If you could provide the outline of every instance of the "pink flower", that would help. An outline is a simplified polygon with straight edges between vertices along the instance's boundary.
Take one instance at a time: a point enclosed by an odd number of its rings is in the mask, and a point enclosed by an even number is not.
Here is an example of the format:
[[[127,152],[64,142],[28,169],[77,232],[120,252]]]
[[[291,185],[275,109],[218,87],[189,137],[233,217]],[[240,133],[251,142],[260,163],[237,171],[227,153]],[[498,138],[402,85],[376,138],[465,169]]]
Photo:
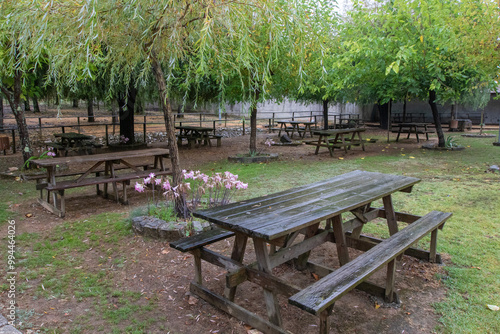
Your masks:
[[[160,185],[162,180],[158,178],[156,179],[155,180],[155,185]]]
[[[47,156],[55,157],[56,155],[54,152],[50,151],[48,153],[47,151]]]
[[[144,184],[150,184],[151,182],[151,178],[149,177],[144,179]]]
[[[227,189],[231,189],[232,186],[231,183],[230,184],[229,182],[225,184],[225,188]]]
[[[154,173],[150,173],[149,176],[150,180],[151,179],[155,178],[155,174]]]
[[[162,188],[168,191],[169,190],[171,190],[171,186],[168,180],[167,180],[163,183],[162,187],[164,187]]]
[[[137,181],[135,185],[135,190],[139,192],[144,192],[144,186],[143,184],[139,184]]]

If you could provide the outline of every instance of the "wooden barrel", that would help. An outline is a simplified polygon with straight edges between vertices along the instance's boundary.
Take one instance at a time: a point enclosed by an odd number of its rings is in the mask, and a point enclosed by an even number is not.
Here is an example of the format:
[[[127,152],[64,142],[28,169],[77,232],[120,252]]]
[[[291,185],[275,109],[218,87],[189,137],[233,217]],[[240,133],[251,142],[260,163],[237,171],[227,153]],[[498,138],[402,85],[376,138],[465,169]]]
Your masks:
[[[0,151],[4,151],[4,155],[6,152],[6,150],[10,148],[9,136],[2,134],[0,134]]]

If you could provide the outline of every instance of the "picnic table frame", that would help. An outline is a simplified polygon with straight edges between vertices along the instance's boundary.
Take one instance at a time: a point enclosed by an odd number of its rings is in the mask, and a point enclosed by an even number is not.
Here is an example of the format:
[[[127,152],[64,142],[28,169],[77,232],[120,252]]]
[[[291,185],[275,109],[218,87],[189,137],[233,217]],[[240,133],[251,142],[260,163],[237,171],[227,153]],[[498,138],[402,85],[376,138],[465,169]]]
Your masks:
[[[64,133],[55,133],[54,137],[60,139],[60,143],[55,143],[51,145],[55,150],[58,155],[67,155],[68,151],[71,150],[87,153],[87,147],[85,144],[85,142],[93,139],[93,137],[88,135],[83,134],[74,132],[66,132]],[[66,154],[61,154],[64,152]]]
[[[165,174],[170,173],[164,164],[163,158],[168,156],[170,152],[166,149],[156,148],[152,149],[134,150],[81,156],[59,157],[48,159],[33,160],[33,163],[39,167],[46,169],[46,183],[38,184],[36,188],[40,190],[40,196],[37,201],[45,208],[55,214],[64,217],[65,213],[64,189],[73,188],[91,185],[96,185],[97,194],[108,198],[108,184],[111,183],[114,191],[116,201],[120,201],[118,192],[117,183],[121,183],[123,187],[123,197],[121,203],[128,204],[126,186],[131,179],[137,179],[143,177],[152,172],[160,174]],[[77,174],[77,178],[69,180],[57,181],[56,169],[61,166],[83,166],[91,164],[92,166]],[[142,170],[129,161],[132,159],[145,159],[154,157],[153,169],[147,170]],[[129,170],[129,174],[117,174],[114,166],[119,164],[124,166]],[[99,168],[104,164],[104,175],[99,175],[101,171]],[[104,184],[104,193],[99,190],[99,184]],[[46,197],[43,195],[46,190]]]
[[[392,126],[396,129],[397,127],[397,130],[393,130],[393,132],[397,132],[397,136],[396,141],[400,141],[399,140],[401,133],[406,133],[408,134],[406,139],[409,139],[411,134],[415,134],[418,143],[419,141],[420,143],[419,134],[425,134],[426,138],[426,140],[430,140],[428,134],[434,132],[428,129],[428,123],[422,123],[406,122],[404,123],[397,123]]]
[[[188,145],[190,148],[195,145],[199,146],[202,142],[204,146],[205,145],[212,146],[210,141],[211,137],[211,133],[213,134],[214,130],[213,128],[197,126],[185,126],[181,125],[174,128],[179,130],[178,141],[178,145],[182,144],[182,139],[188,139]]]
[[[209,303],[266,333],[287,333],[282,327],[281,315],[277,295],[281,294],[290,297],[301,291],[297,286],[274,275],[272,269],[277,266],[294,260],[298,269],[309,269],[324,277],[334,270],[308,261],[311,250],[327,242],[335,242],[340,264],[343,265],[349,262],[348,246],[365,251],[372,247],[361,234],[364,225],[375,218],[385,218],[391,235],[398,234],[398,221],[412,223],[418,220],[419,216],[395,212],[391,195],[396,192],[411,192],[413,185],[419,182],[418,178],[360,171],[354,171],[337,177],[266,196],[243,201],[224,206],[193,212],[194,216],[214,223],[227,232],[213,232],[206,240],[190,241],[171,244],[171,246],[183,251],[191,251],[195,259],[195,277],[190,287],[192,292]],[[269,321],[242,307],[234,302],[237,287],[246,280],[262,286]],[[201,259],[227,269],[226,288],[223,297],[203,286]],[[387,285],[385,289],[366,282],[356,287],[365,291],[388,296],[397,300],[397,295],[394,289],[395,265],[388,267]],[[203,247],[208,244],[228,237],[234,235],[233,251],[230,258]],[[410,255],[417,257],[438,260],[432,240],[430,252],[411,248]],[[244,264],[243,260],[248,239],[252,239],[257,262]],[[382,198],[383,208],[372,208],[371,203]],[[351,212],[355,218],[343,222],[342,213]],[[325,228],[319,228],[322,221],[326,221]],[[297,241],[300,234],[304,235],[303,240]]]
[[[313,121],[305,121],[285,120],[279,120],[275,122],[280,125],[278,135],[280,137],[282,131],[286,133],[292,138],[295,132],[297,132],[301,138],[304,138],[306,133],[309,132],[311,138],[313,136],[312,125],[317,124]],[[301,125],[305,126],[302,128],[299,126]],[[286,125],[290,125],[289,127]]]
[[[315,130],[314,134],[319,136],[318,140],[309,141],[305,144],[316,146],[315,154],[318,155],[320,147],[324,147],[328,148],[330,154],[333,158],[334,149],[343,147],[345,152],[350,149],[352,145],[361,145],[363,151],[365,150],[364,143],[362,137],[362,133],[367,129],[361,128],[352,128],[348,129],[341,129],[319,130]]]

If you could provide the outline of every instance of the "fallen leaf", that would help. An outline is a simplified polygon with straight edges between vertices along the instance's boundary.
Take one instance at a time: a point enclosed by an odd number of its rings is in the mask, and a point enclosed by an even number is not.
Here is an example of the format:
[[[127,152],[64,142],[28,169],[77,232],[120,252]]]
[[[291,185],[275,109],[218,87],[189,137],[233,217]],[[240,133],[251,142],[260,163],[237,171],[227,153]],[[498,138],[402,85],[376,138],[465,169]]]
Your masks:
[[[168,254],[169,252],[170,251],[166,249],[161,252],[163,254]]]
[[[379,309],[380,308],[380,304],[376,303],[375,304],[375,309]]]
[[[34,217],[33,216],[33,214],[29,213],[28,213],[24,215],[28,218]]]
[[[188,300],[188,304],[193,305],[197,304],[198,303],[198,299],[192,296],[190,296]]]
[[[345,159],[342,157],[337,158],[340,160],[341,160]]]
[[[312,274],[313,278],[317,281],[319,280],[319,276],[317,274],[313,273]]]
[[[490,310],[495,311],[499,311],[500,309],[500,307],[496,305],[490,305],[488,304],[487,306]]]

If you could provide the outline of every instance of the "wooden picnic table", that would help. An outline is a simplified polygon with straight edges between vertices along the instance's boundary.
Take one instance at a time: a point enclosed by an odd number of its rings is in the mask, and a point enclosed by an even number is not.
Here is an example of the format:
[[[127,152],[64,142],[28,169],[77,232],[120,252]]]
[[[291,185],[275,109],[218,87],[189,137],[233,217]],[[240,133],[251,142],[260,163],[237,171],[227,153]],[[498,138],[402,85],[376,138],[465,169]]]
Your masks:
[[[61,139],[59,143],[55,143],[51,145],[55,150],[58,155],[66,155],[71,150],[79,152],[88,153],[86,142],[93,139],[93,137],[84,134],[73,132],[66,133],[55,133],[53,137]]]
[[[183,139],[188,139],[188,145],[190,148],[195,145],[199,146],[202,142],[204,146],[205,145],[212,146],[210,140],[211,139],[217,139],[217,146],[220,146],[220,140],[221,136],[215,136],[213,128],[196,126],[185,126],[181,125],[174,127],[179,130],[178,139],[178,145],[181,145]]]
[[[168,156],[170,152],[166,149],[156,148],[154,149],[133,150],[81,156],[70,156],[33,160],[33,163],[39,167],[46,169],[46,183],[38,184],[36,189],[40,190],[40,196],[38,202],[44,207],[53,213],[57,214],[63,218],[65,214],[64,191],[66,189],[92,185],[96,185],[97,193],[106,197],[108,196],[108,190],[107,186],[110,182],[113,187],[116,201],[120,201],[117,187],[117,183],[121,183],[123,195],[121,202],[127,204],[127,198],[126,187],[132,179],[136,179],[144,177],[153,172],[162,175],[171,173],[164,165],[163,158]],[[77,167],[92,165],[80,173],[67,174],[79,177],[69,180],[58,181],[56,175],[57,169],[63,166]],[[133,159],[139,159],[146,160],[149,158],[154,158],[153,169],[142,169],[129,161]],[[127,174],[116,174],[116,165],[126,166]],[[104,185],[104,193],[100,192],[99,187],[100,183]],[[46,197],[43,195],[46,190]],[[104,173],[101,177],[100,173]]]
[[[402,133],[406,133],[408,134],[406,139],[409,139],[411,134],[415,134],[418,143],[419,141],[419,134],[425,134],[427,140],[429,140],[428,134],[433,132],[434,131],[428,129],[428,123],[403,122],[405,123],[397,123],[393,125],[393,132],[397,132],[397,136],[396,141],[398,141],[401,134]]]
[[[395,212],[391,195],[397,191],[410,192],[419,179],[411,177],[361,171],[354,171],[349,173],[307,185],[272,194],[219,207],[193,212],[194,216],[218,225],[221,229],[171,243],[172,247],[182,251],[189,251],[194,255],[195,277],[191,285],[191,292],[213,305],[266,333],[287,333],[282,326],[281,312],[277,296],[281,294],[289,298],[290,303],[312,313],[320,313],[321,333],[326,333],[329,327],[328,316],[333,302],[326,296],[320,296],[318,310],[307,306],[311,298],[307,298],[309,287],[301,290],[292,282],[277,277],[272,270],[276,266],[293,261],[299,270],[307,269],[312,271],[324,279],[330,280],[336,271],[308,261],[311,250],[327,242],[335,242],[340,265],[346,265],[347,276],[352,281],[348,284],[342,283],[343,288],[338,290],[339,296],[356,287],[365,291],[397,300],[397,295],[394,289],[395,257],[410,249],[413,256],[436,260],[435,243],[431,242],[430,252],[410,248],[411,244],[428,232],[432,231],[434,242],[437,235],[437,230],[451,214],[434,213],[425,217]],[[247,280],[262,286],[269,321],[235,303],[234,299],[237,286]],[[225,296],[216,294],[203,285],[201,259],[227,269]],[[391,237],[388,241],[365,237],[361,233],[364,225],[375,218],[385,218]],[[388,263],[387,285],[385,289],[364,281],[371,272]],[[230,258],[208,249],[203,246],[234,236],[233,250]],[[247,264],[243,262],[248,239],[252,239],[257,262]],[[367,251],[363,262],[350,259],[347,246]],[[412,223],[413,231],[406,233],[398,232],[398,221]],[[342,214],[351,212],[354,218],[347,221],[342,221]],[[372,207],[372,202],[382,199],[383,207],[377,208]],[[330,293],[328,285],[318,291]],[[362,270],[363,274],[358,277],[354,273]],[[320,228],[320,222],[326,222],[324,228]],[[306,294],[306,302],[303,297],[301,293]],[[315,284],[311,287],[317,290]]]
[[[330,156],[333,156],[334,149],[343,147],[346,153],[348,149],[350,149],[352,145],[361,145],[364,152],[365,148],[361,133],[366,130],[363,128],[352,128],[348,129],[341,129],[319,130],[315,130],[314,134],[319,136],[318,140],[309,141],[305,142],[306,144],[316,146],[315,154],[317,155],[319,151],[320,147],[325,147],[329,149]]]
[[[284,120],[280,120],[275,122],[280,125],[278,135],[280,137],[282,131],[287,133],[291,139],[293,136],[296,131],[302,139],[304,138],[306,133],[309,133],[312,138],[313,134],[311,126],[316,123],[312,121],[304,121]],[[300,126],[303,125],[303,127]]]

